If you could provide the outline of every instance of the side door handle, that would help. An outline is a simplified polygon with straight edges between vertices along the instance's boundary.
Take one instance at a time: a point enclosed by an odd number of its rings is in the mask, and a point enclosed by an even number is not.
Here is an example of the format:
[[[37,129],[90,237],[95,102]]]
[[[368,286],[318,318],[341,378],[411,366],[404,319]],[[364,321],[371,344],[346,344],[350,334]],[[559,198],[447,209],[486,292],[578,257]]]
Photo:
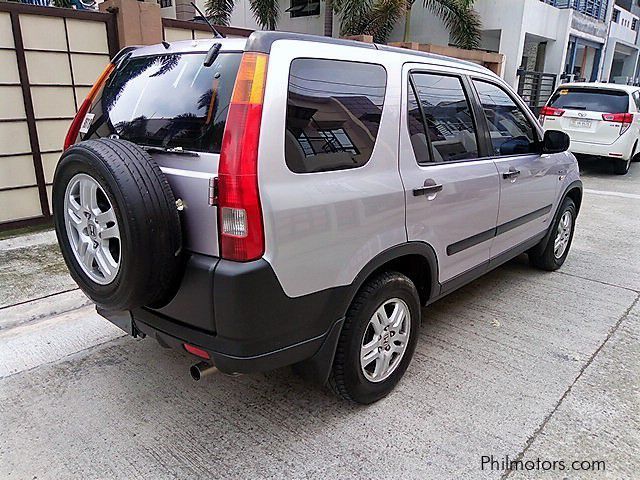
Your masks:
[[[428,178],[424,183],[423,187],[413,189],[413,196],[417,196],[426,195],[428,200],[434,200],[438,192],[442,191],[444,185],[440,184],[436,184],[434,180]]]
[[[509,170],[510,171],[504,172],[502,174],[503,179],[510,179],[513,181],[522,173],[511,166]]]

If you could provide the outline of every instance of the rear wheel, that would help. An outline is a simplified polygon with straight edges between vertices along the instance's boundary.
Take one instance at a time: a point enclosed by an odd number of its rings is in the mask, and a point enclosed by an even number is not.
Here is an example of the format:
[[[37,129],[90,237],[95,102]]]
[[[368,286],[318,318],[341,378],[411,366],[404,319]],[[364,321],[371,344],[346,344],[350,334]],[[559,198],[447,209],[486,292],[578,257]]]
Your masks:
[[[329,382],[330,387],[341,397],[354,402],[364,404],[372,403],[386,396],[394,387],[406,371],[415,350],[420,320],[420,305],[418,293],[412,281],[406,276],[396,272],[389,272],[380,275],[367,282],[355,298],[348,311],[338,345]]]

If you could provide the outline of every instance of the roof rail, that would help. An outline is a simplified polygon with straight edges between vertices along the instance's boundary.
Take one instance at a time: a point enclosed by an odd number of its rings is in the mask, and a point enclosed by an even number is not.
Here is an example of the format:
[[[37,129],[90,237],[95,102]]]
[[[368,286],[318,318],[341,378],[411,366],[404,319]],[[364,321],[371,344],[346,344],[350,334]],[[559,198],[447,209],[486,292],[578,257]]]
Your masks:
[[[352,46],[361,48],[376,49],[376,45],[360,42],[353,40],[339,39],[331,37],[288,32],[272,31],[255,31],[248,38],[245,50],[254,52],[269,53],[273,43],[278,40],[298,40],[329,44]]]

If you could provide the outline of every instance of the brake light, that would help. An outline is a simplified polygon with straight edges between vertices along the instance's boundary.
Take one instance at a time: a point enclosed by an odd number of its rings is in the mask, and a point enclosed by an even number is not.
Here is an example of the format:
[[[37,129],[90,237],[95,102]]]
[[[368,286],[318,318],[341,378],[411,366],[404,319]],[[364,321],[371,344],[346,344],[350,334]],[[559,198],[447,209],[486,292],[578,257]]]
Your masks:
[[[98,93],[115,67],[114,63],[109,63],[96,81],[78,110],[70,126],[64,141],[64,151],[75,143],[80,132],[83,121]]]
[[[264,252],[264,234],[257,176],[258,147],[268,60],[268,55],[245,51],[240,64],[229,108],[222,144],[218,176],[218,224],[220,239],[221,257],[229,260],[248,261],[260,258]]]
[[[602,115],[603,120],[614,123],[620,123],[621,125],[620,135],[626,132],[630,127],[634,119],[634,115],[631,113],[606,113]]]
[[[545,117],[549,116],[554,117],[561,117],[565,112],[565,110],[548,106],[543,106],[540,112],[540,119],[541,123],[544,123]]]

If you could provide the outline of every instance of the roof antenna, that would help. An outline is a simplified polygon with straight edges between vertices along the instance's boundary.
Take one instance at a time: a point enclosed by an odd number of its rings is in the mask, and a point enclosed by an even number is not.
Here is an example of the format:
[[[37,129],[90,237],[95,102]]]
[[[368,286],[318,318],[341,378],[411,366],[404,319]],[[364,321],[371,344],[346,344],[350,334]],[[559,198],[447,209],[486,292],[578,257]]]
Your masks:
[[[227,38],[223,34],[216,30],[215,28],[208,19],[197,6],[194,2],[190,2],[190,3],[199,14],[205,21],[210,28],[214,34],[214,37],[219,38]]]

